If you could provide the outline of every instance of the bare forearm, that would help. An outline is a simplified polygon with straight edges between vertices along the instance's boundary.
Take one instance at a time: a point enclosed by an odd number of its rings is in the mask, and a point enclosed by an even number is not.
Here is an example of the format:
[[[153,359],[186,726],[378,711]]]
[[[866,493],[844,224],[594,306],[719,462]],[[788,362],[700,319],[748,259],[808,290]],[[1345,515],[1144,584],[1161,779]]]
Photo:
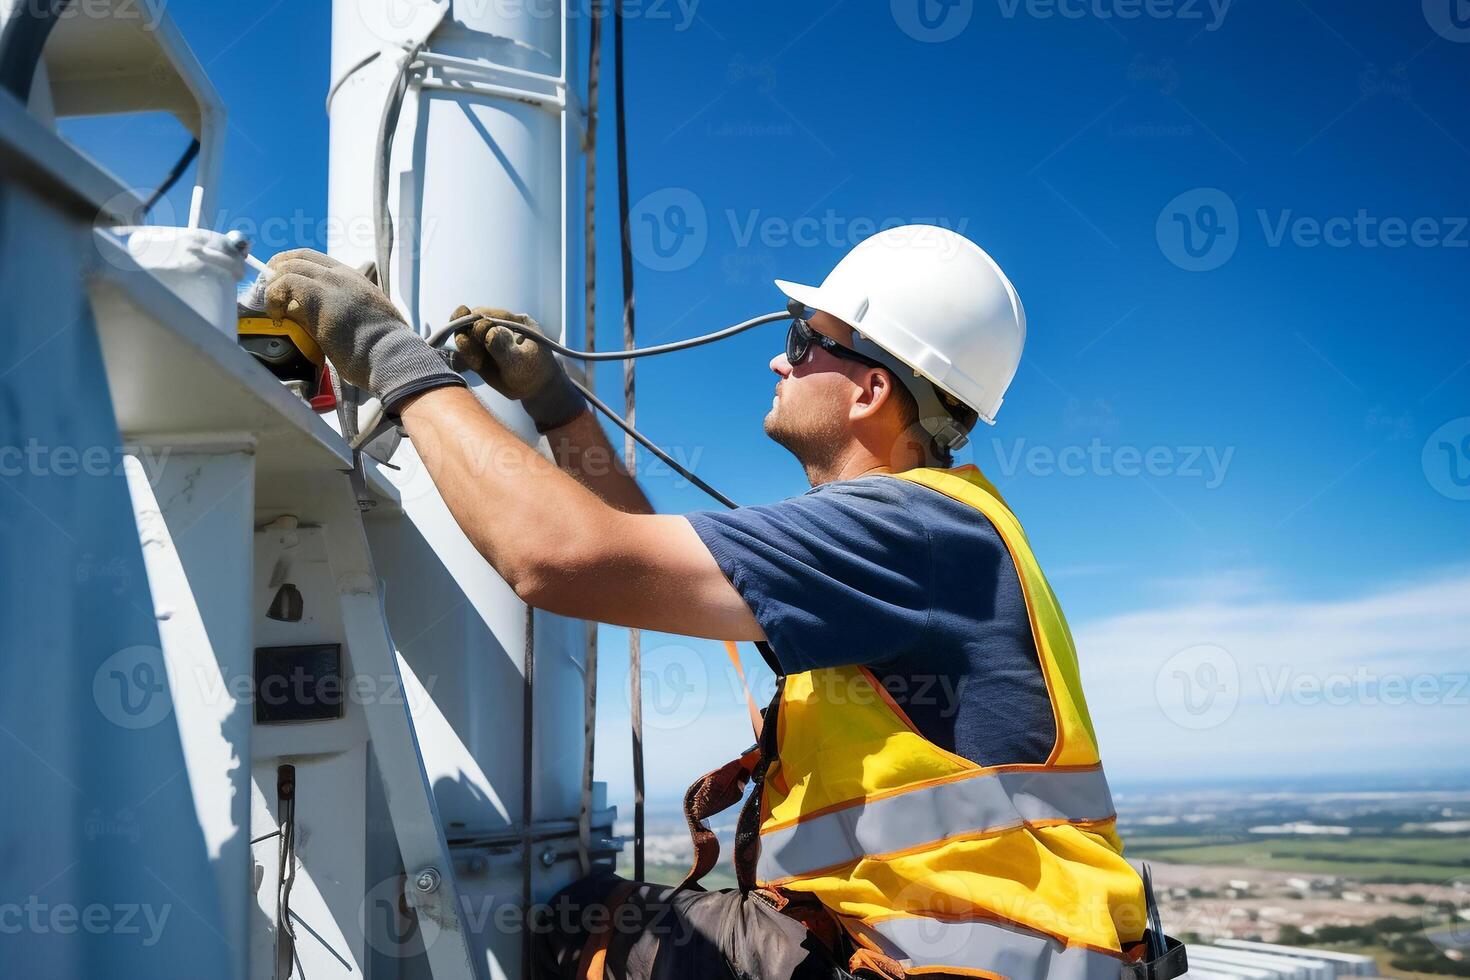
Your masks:
[[[440,494],[469,540],[524,601],[550,612],[633,627],[722,639],[763,639],[763,633],[743,599],[731,585],[686,518],[620,511],[536,452],[492,416],[467,389],[449,387],[432,390],[405,402],[400,411],[405,428]]]
[[[472,543],[513,587],[534,574],[548,558],[549,549],[559,544],[596,541],[607,532],[606,522],[617,515],[588,489],[558,469],[498,421],[465,389],[445,389],[430,391],[408,402],[400,411],[404,426],[447,506]]]
[[[628,472],[620,454],[614,450],[592,411],[588,410],[568,424],[545,433],[558,466],[610,506],[627,513],[650,514],[654,511],[642,489]]]

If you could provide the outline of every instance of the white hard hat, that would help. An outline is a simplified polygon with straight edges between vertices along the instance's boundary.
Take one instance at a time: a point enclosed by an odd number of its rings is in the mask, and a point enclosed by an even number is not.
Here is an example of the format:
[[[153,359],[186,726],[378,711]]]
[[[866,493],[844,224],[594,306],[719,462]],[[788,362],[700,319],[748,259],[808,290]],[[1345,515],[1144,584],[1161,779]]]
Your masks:
[[[954,231],[931,225],[907,225],[884,230],[862,241],[838,262],[819,287],[778,280],[774,284],[792,300],[834,316],[975,412],[990,425],[1017,370],[1025,339],[1026,315],[1015,289],[995,261],[977,245]]]

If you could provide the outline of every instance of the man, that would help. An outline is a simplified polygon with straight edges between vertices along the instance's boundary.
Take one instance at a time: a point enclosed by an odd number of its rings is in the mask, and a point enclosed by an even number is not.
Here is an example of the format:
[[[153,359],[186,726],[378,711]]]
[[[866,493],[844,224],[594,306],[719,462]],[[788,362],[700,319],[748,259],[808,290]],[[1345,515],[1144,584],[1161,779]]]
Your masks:
[[[546,976],[680,977],[728,974],[758,978],[932,975],[1115,978],[1142,954],[1144,911],[1140,878],[1125,862],[1066,623],[1014,515],[976,468],[950,469],[950,454],[979,418],[992,423],[1024,344],[1025,315],[1010,281],[978,246],[943,228],[912,226],[885,231],[856,246],[817,288],[778,281],[795,313],[785,351],[770,362],[778,379],[765,431],[800,460],[813,489],[777,504],[679,516],[656,515],[626,472],[569,464],[612,449],[557,361],[534,337],[483,319],[457,342],[463,361],[527,410],[569,476],[503,428],[362,276],[308,250],[276,256],[267,293],[271,315],[302,321],[346,380],[372,391],[399,417],[451,511],[473,544],[527,603],[564,615],[691,636],[765,642],[784,681],[764,720],[761,750],[710,774],[690,791],[691,825],[758,784],[741,816],[734,857],[742,888],[728,892],[662,888],[605,876],[575,884],[565,899],[608,914],[550,924],[538,951]]]

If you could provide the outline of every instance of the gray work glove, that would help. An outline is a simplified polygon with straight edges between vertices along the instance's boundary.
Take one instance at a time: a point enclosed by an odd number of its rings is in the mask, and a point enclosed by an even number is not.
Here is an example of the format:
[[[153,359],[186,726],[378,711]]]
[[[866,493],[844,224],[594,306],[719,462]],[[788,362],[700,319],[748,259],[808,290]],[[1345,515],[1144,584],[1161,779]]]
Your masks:
[[[439,387],[465,384],[462,378],[408,325],[382,291],[356,270],[312,249],[297,249],[276,254],[267,265],[271,276],[265,287],[265,311],[276,322],[286,317],[298,323],[316,340],[342,380],[375,395],[390,413],[406,398]]]
[[[474,370],[492,387],[507,398],[520,401],[539,432],[544,433],[568,423],[586,410],[586,402],[551,349],[535,340],[542,332],[535,320],[526,315],[488,307],[469,308],[461,304],[450,319],[456,319],[473,313],[480,316],[512,321],[526,326],[532,333],[528,335],[483,318],[456,335],[457,361]]]

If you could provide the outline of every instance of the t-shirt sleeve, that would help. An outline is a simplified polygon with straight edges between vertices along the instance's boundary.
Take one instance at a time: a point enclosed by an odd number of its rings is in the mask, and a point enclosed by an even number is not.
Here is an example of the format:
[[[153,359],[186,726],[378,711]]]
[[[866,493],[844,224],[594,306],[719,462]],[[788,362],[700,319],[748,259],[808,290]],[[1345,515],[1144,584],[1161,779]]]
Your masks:
[[[812,493],[773,504],[690,514],[687,518],[724,573],[750,607],[785,672],[792,673],[825,667],[876,663],[891,659],[919,643],[928,626],[932,588],[932,557],[928,531],[904,503],[903,489],[887,477],[829,485]]]

